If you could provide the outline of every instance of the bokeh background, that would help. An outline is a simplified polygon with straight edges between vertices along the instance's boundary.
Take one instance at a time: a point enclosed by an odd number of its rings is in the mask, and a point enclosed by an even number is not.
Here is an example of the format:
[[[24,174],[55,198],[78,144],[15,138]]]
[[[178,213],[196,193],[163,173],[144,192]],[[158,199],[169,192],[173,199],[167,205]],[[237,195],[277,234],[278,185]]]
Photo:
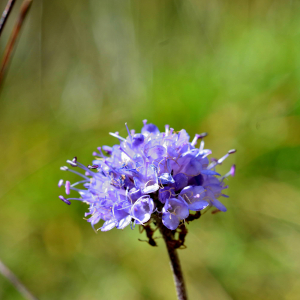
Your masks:
[[[59,171],[66,160],[76,156],[85,164],[91,163],[93,149],[104,144],[113,145],[117,141],[107,133],[117,131],[126,136],[125,122],[139,131],[144,118],[163,129],[166,123],[177,130],[184,128],[192,135],[207,131],[206,147],[213,150],[213,157],[220,157],[233,147],[239,150],[219,168],[224,174],[234,162],[237,166],[236,177],[229,179],[228,199],[222,199],[229,212],[213,215],[208,213],[188,226],[187,249],[179,251],[182,262],[190,299],[297,300],[300,293],[300,104],[300,2],[289,0],[251,0],[233,1],[211,0],[55,0],[47,1],[35,0],[24,26],[11,64],[0,93],[0,258],[26,285],[38,298],[67,300],[176,299],[166,250],[162,240],[157,240],[159,247],[155,248],[137,240],[144,237],[137,228],[133,231],[129,228],[96,234],[83,218],[86,205],[75,201],[69,207],[57,198],[63,192],[56,187],[60,178],[75,180],[76,175]],[[0,299],[11,300],[24,299],[4,277],[0,276]],[[0,40],[0,50],[2,54],[22,2],[18,0]],[[4,9],[6,1],[0,0],[0,10]]]

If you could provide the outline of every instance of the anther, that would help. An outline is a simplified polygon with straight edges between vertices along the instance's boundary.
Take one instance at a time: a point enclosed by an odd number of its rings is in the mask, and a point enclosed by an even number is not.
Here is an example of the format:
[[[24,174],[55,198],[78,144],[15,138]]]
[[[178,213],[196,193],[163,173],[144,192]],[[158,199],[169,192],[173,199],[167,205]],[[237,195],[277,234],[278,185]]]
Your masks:
[[[73,161],[70,160],[65,161],[68,163],[73,167],[77,167],[77,163],[72,160]]]
[[[61,187],[63,184],[64,180],[62,178],[60,181],[59,179],[58,186],[59,187]]]
[[[236,166],[237,165],[233,164],[230,170],[230,174],[232,177],[235,176]]]
[[[225,155],[219,159],[217,163],[220,164],[231,154],[235,153],[237,151],[234,149],[230,150],[229,150],[226,155]]]
[[[205,132],[203,134],[202,132],[199,136],[200,140],[201,139],[205,137],[209,134]]]
[[[65,187],[65,191],[68,196],[70,193],[70,181],[66,181]]]
[[[89,169],[96,169],[99,167],[96,165],[91,165],[93,166],[89,165],[86,167]]]
[[[71,205],[71,202],[69,200],[62,196],[59,196],[59,199],[66,203],[66,204]]]

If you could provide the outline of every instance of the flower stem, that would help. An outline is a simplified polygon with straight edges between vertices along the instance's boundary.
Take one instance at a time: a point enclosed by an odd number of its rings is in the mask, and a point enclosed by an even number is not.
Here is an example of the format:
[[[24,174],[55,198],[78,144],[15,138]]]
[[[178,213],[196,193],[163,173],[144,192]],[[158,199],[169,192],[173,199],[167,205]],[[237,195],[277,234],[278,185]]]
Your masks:
[[[37,300],[37,299],[20,281],[10,269],[0,260],[0,274],[1,274],[8,279],[23,296],[25,299],[30,300]]]
[[[173,276],[178,300],[187,300],[187,294],[181,267],[177,251],[175,247],[176,245],[174,238],[174,233],[170,230],[163,226],[160,228],[160,232],[162,233],[168,252],[170,260],[171,269],[173,273]]]

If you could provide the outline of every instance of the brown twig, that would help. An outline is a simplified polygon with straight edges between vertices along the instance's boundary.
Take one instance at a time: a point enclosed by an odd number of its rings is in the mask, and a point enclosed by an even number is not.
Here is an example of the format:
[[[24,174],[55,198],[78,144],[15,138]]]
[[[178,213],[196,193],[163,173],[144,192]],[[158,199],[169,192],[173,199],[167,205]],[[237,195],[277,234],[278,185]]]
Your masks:
[[[24,0],[21,6],[21,8],[18,19],[14,27],[9,41],[5,49],[4,56],[3,60],[2,61],[0,72],[0,87],[5,74],[6,70],[12,54],[16,41],[25,18],[30,7],[32,3],[32,0]]]
[[[173,275],[177,297],[178,300],[187,300],[188,298],[183,275],[179,258],[177,253],[177,249],[185,247],[184,244],[187,231],[185,224],[181,224],[176,230],[170,230],[163,225],[161,215],[159,214],[153,214],[153,222],[157,227],[162,235],[166,245],[169,256],[171,268]]]
[[[170,261],[171,269],[173,273],[174,281],[178,300],[187,300],[187,293],[184,280],[180,262],[179,259],[176,248],[177,240],[174,239],[175,232],[168,229],[164,226],[160,226],[160,232],[162,233],[168,252]]]
[[[0,24],[0,37],[6,22],[12,9],[15,2],[15,0],[9,0],[1,17]]]
[[[29,300],[39,300],[34,296],[29,291],[19,280],[13,273],[13,272],[4,265],[0,259],[0,273],[12,283],[15,287],[24,297],[25,298]]]

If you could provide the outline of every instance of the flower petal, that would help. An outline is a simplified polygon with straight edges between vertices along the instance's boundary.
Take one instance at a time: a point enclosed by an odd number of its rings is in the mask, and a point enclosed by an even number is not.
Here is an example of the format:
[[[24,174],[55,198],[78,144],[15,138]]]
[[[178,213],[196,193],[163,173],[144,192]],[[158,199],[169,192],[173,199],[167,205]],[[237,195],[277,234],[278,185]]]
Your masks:
[[[166,148],[160,145],[159,145],[152,147],[147,150],[149,151],[145,151],[146,156],[154,160],[157,159],[161,158],[165,156],[166,156],[167,151]]]
[[[154,183],[154,184],[146,186],[146,187],[142,189],[142,193],[145,194],[149,194],[154,192],[158,190],[159,189],[159,185],[156,183]]]
[[[159,195],[158,197],[160,202],[163,203],[164,203],[169,199],[175,196],[175,192],[173,187],[167,186],[165,187],[160,189],[159,191]]]
[[[180,220],[187,218],[189,215],[189,211],[188,206],[184,200],[179,196],[181,198],[175,199],[177,198],[172,198],[166,201],[165,205],[163,209],[163,212],[168,212],[172,214],[172,215],[176,215],[179,219]]]
[[[141,223],[144,223],[148,221],[149,220],[154,209],[154,203],[152,199],[148,196],[143,196],[135,202],[131,209],[131,216],[137,220]]]
[[[164,213],[162,216],[162,222],[167,228],[171,230],[175,230],[178,226],[180,222],[180,221],[177,216],[173,215],[169,213]]]
[[[213,199],[212,202],[213,205],[218,209],[223,212],[226,212],[227,210],[227,209],[221,202],[216,199]]]
[[[111,220],[106,221],[100,229],[104,232],[104,231],[108,231],[112,229],[116,226],[116,224],[115,220],[111,219]]]
[[[158,178],[159,182],[162,184],[168,184],[175,183],[175,181],[172,176],[168,173],[165,173],[161,174]]]
[[[153,124],[149,123],[150,124],[145,124],[141,131],[142,133],[143,134],[147,136],[151,134],[152,134],[156,135],[160,133],[160,132],[157,126]]]
[[[178,191],[182,189],[187,186],[188,182],[188,179],[186,175],[182,173],[179,173],[174,176],[175,184],[175,191]]]
[[[196,201],[188,205],[188,207],[189,209],[194,211],[198,211],[202,210],[208,206],[209,206],[209,203],[208,202],[204,200],[199,200],[201,201]]]
[[[116,227],[118,229],[123,229],[130,224],[132,218],[129,214],[127,217],[119,221]]]
[[[220,174],[215,171],[211,170],[203,169],[205,170],[201,170],[201,174],[208,175],[215,175],[222,176]]]

